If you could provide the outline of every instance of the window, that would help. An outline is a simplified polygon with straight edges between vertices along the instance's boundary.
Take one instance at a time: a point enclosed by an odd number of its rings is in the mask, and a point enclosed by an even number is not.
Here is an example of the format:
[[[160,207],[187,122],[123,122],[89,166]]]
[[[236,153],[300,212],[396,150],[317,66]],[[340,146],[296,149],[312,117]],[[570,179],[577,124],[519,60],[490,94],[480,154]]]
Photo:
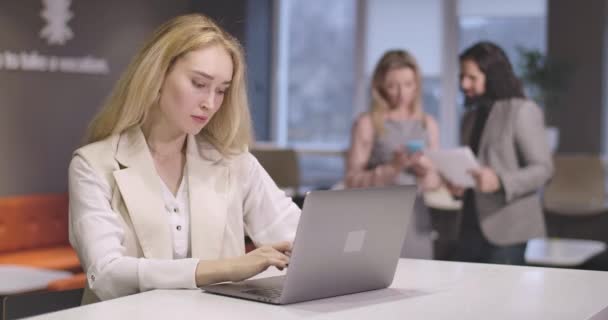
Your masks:
[[[486,40],[494,42],[504,50],[512,64],[516,73],[521,74],[519,67],[521,63],[518,48],[535,49],[543,53],[546,53],[546,0],[516,1],[517,6],[505,9],[493,1],[477,0],[461,0],[459,22],[460,41],[459,46],[461,51],[479,41]]]
[[[301,182],[303,186],[328,187],[341,180],[344,172],[344,163],[342,153],[348,146],[353,116],[356,78],[357,16],[357,0],[292,0],[278,2],[279,34],[276,38],[278,51],[275,86],[274,131],[273,140],[277,145],[295,147],[299,152],[299,159],[301,171]]]
[[[277,107],[285,109],[287,114],[286,143],[292,146],[344,148],[348,142],[352,116],[355,90],[355,30],[357,13],[355,0],[293,0],[280,2],[287,7],[283,18],[288,30],[285,49],[288,62],[282,67],[287,68],[286,86],[278,89],[286,91],[285,105]]]
[[[457,53],[478,40],[492,40],[504,48],[516,67],[518,63],[517,46],[545,50],[545,22],[546,0],[513,0],[509,2],[482,0],[375,1],[369,0],[275,0],[275,14],[278,24],[275,41],[273,108],[273,142],[281,146],[293,147],[299,150],[303,184],[328,186],[341,179],[344,167],[340,152],[347,148],[353,119],[356,114],[368,109],[370,76],[377,61],[386,50],[400,48],[410,51],[417,59],[422,71],[423,81],[423,101],[425,110],[439,121],[442,144],[449,147],[457,143],[457,129],[460,117],[454,102],[458,94]]]

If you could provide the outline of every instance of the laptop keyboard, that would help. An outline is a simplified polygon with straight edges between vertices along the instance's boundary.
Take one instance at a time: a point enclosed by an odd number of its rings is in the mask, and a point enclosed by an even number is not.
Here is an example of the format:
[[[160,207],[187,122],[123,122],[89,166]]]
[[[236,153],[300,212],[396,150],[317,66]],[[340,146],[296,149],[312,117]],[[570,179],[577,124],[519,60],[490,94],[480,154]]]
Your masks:
[[[264,297],[272,299],[276,299],[280,297],[281,295],[281,288],[256,288],[254,289],[250,289],[242,291],[244,293],[261,296]]]

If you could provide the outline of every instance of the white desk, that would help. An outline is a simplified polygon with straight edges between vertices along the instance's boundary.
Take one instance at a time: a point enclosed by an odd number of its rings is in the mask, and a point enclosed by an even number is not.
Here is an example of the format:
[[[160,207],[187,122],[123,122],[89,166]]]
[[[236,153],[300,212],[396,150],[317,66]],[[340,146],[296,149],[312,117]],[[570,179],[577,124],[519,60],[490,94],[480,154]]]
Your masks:
[[[16,265],[0,265],[0,295],[5,295],[16,294],[46,289],[49,282],[60,279],[70,277],[73,273],[65,271],[52,270]]]
[[[608,272],[509,266],[401,259],[393,286],[387,289],[284,306],[277,306],[208,294],[197,290],[157,290],[113,300],[36,317],[35,319],[140,319],[144,320],[161,319],[265,319],[413,319],[588,319],[608,306]]]

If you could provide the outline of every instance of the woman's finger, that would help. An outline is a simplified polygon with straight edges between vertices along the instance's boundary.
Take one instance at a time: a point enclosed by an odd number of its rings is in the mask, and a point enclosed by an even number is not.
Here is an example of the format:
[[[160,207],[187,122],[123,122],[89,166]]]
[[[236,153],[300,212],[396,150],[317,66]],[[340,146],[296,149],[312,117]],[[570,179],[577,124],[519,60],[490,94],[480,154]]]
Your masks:
[[[291,251],[292,247],[292,246],[291,242],[287,241],[282,241],[284,242],[280,242],[272,244],[271,245],[272,248],[280,252],[282,252]]]
[[[281,259],[271,258],[268,259],[269,264],[278,268],[283,268],[287,267],[288,263],[288,261],[285,261]]]

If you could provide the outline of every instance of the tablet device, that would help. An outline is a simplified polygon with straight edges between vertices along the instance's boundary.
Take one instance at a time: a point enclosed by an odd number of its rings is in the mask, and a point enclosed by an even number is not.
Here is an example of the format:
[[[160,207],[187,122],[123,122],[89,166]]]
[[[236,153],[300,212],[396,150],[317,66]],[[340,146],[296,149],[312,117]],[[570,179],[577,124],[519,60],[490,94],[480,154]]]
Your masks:
[[[470,170],[479,168],[480,166],[473,153],[469,147],[457,147],[459,148],[454,148],[434,150],[429,150],[425,152],[442,176],[451,183],[457,186],[469,188],[475,186],[475,180],[469,172]]]

